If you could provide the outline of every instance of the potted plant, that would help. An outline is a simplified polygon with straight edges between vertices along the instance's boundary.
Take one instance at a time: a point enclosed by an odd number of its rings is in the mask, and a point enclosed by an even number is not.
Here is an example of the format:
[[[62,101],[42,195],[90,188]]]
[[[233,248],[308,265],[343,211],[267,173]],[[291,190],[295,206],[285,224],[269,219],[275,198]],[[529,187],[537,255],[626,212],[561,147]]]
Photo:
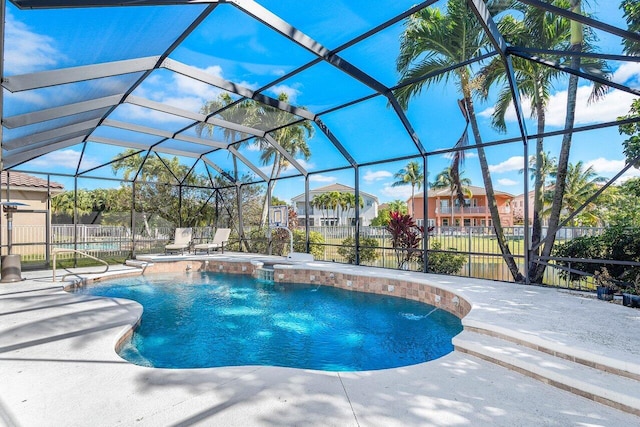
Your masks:
[[[623,291],[623,305],[635,308],[640,308],[640,276],[635,279],[634,283],[626,287]]]
[[[597,292],[597,298],[601,300],[612,301],[616,288],[612,278],[606,267],[604,267],[600,270],[595,271],[594,276],[594,282],[596,286]]]

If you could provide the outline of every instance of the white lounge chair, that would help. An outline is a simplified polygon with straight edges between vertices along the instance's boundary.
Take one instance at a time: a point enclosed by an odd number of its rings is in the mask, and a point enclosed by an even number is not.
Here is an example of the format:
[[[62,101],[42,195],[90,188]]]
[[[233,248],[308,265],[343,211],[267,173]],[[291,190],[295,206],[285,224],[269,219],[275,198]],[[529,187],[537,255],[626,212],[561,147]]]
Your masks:
[[[173,243],[169,244],[165,246],[165,254],[168,254],[170,252],[176,252],[180,251],[183,255],[186,248],[188,251],[192,238],[192,228],[176,228],[175,235]]]
[[[229,239],[231,229],[227,228],[220,228],[216,230],[216,231],[212,241],[207,243],[198,244],[194,246],[194,252],[196,255],[198,251],[206,251],[209,255],[211,250],[216,250],[220,248],[222,253],[224,253],[224,245]]]

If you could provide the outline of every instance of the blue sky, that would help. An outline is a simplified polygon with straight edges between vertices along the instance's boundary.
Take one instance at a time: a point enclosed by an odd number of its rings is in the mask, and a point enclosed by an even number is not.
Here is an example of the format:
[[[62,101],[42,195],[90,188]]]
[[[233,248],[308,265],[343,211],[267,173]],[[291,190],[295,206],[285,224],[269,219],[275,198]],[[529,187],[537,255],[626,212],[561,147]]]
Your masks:
[[[5,70],[7,75],[20,74],[160,54],[190,21],[202,10],[203,6],[103,9],[68,9],[52,11],[20,11],[8,4]],[[222,4],[169,58],[254,90],[313,59],[312,55],[230,5]],[[415,148],[398,119],[387,106],[385,99],[379,97],[321,117],[358,162],[368,162],[415,153]],[[300,11],[292,1],[265,1],[261,3],[328,48],[334,48],[411,6],[413,2],[390,1],[382,7],[371,8],[366,1],[333,1],[331,9],[323,2],[317,2]],[[371,89],[329,65],[321,64],[264,91],[270,97],[285,92],[292,103],[319,112],[372,93]],[[452,147],[465,126],[456,102],[459,96],[454,84],[444,82],[430,87],[410,103],[407,115],[427,151]],[[197,113],[203,103],[220,95],[221,90],[167,70],[157,70],[132,94]],[[127,76],[58,88],[44,89],[6,96],[5,116],[119,92],[130,84]],[[391,86],[399,79],[394,67],[403,25],[397,24],[339,54],[387,86]],[[571,162],[583,161],[602,176],[611,177],[625,165],[617,127],[604,130],[574,135]],[[487,149],[495,189],[516,195],[522,193],[524,177],[518,172],[523,166],[524,153],[521,142]],[[613,89],[601,102],[587,104],[590,82],[580,81],[576,126],[607,122],[627,113],[634,96]],[[392,187],[393,176],[407,161],[360,168],[360,190],[377,195],[381,202],[409,197],[410,187]],[[112,119],[174,131],[190,121],[128,104],[117,108]],[[312,157],[299,163],[312,172],[348,164],[320,131],[316,132],[310,144]],[[27,163],[18,169],[73,174],[82,146],[73,146]],[[493,94],[488,102],[475,101],[483,142],[519,135],[514,113],[508,114],[508,130],[504,136],[490,128]],[[567,86],[564,79],[556,83],[547,113],[547,130],[562,129]],[[90,142],[87,146],[81,167],[82,171],[103,163],[119,154],[123,148]],[[640,63],[612,63],[613,80],[640,89]],[[353,170],[312,174],[311,188],[336,182],[354,186]],[[154,137],[104,127],[95,136],[147,143],[154,143]],[[287,201],[304,190],[303,179],[296,178],[278,183],[274,194]],[[595,12],[604,22],[625,28],[619,9],[594,4]],[[482,185],[477,156],[469,150],[464,168],[473,185]],[[430,180],[451,161],[446,155],[429,156]],[[612,53],[621,53],[620,41],[600,32],[600,46]],[[249,144],[241,149],[242,154],[258,163],[259,150]],[[211,158],[225,169],[231,166],[231,158],[219,152]],[[546,149],[554,155],[559,149],[560,137],[546,139]],[[99,181],[82,179],[79,186],[89,188],[97,186]],[[93,172],[93,176],[114,176],[110,168]],[[527,120],[528,133],[535,133],[535,122]],[[56,179],[72,189],[72,179]],[[627,176],[640,176],[634,168]],[[190,166],[194,159],[180,158]],[[166,146],[176,148],[178,143],[174,141]],[[525,115],[530,116],[525,99]],[[268,175],[270,166],[262,166]],[[296,172],[289,169],[283,176]]]

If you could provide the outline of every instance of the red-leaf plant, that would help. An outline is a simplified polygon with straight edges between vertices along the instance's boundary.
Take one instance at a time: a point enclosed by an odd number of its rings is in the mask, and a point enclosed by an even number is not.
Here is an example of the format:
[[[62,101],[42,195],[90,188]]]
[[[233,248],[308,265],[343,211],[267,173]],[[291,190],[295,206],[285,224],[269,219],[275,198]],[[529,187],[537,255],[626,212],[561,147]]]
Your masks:
[[[391,212],[389,223],[386,228],[391,235],[392,245],[395,250],[399,269],[404,269],[408,268],[409,262],[413,259],[419,259],[421,256],[421,243],[424,231],[424,226],[418,226],[410,215],[397,212]]]

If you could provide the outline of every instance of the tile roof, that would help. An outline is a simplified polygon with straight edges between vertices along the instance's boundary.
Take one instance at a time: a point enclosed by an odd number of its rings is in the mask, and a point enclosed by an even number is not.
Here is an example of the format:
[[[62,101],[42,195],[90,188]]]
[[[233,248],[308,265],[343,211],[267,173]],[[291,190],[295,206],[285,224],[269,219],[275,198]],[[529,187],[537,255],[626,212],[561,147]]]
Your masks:
[[[11,186],[20,187],[47,188],[47,180],[23,173],[19,172],[11,171],[9,174],[9,185]],[[0,175],[0,183],[5,186],[7,182],[7,171],[2,171]],[[64,189],[63,184],[51,181],[49,186],[53,189]]]

